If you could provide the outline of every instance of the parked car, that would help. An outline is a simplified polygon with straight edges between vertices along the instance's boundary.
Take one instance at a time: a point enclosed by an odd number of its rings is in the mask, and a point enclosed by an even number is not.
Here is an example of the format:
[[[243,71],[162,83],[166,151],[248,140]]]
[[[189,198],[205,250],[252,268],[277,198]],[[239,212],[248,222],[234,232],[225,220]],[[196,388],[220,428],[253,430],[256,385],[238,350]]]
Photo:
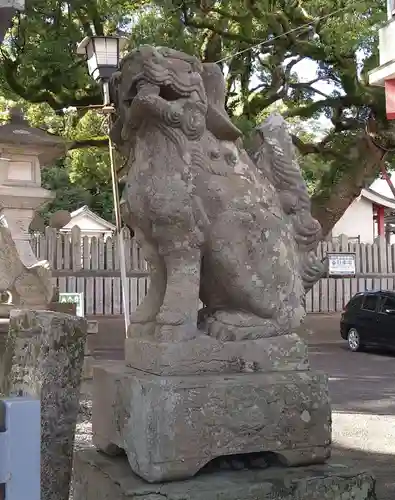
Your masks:
[[[357,351],[370,346],[381,347],[395,350],[395,292],[389,291],[369,291],[358,293],[349,301],[344,310],[341,317],[340,328],[342,338],[347,340],[348,346],[352,351]]]

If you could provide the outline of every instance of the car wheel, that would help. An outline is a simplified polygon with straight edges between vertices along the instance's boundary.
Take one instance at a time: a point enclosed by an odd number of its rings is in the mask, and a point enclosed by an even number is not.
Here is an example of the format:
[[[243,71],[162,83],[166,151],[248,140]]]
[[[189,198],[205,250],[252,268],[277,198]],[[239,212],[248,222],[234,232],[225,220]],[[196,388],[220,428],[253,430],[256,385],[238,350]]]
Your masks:
[[[351,328],[348,332],[347,337],[348,346],[351,351],[355,352],[361,350],[362,346],[361,347],[360,337],[358,332],[355,328]]]

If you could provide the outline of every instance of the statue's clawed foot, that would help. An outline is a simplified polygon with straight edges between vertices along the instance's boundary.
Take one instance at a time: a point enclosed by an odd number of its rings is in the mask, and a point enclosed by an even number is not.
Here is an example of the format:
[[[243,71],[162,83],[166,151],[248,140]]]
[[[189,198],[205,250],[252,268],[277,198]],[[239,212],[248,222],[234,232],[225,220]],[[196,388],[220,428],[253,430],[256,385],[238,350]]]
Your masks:
[[[190,340],[201,334],[197,328],[197,322],[194,321],[194,317],[188,317],[188,315],[167,309],[165,306],[162,306],[158,315],[157,314],[156,323],[155,336],[158,340],[167,341],[175,341]]]
[[[223,341],[234,341],[251,340],[261,338],[266,338],[276,336],[284,333],[284,326],[280,326],[275,320],[269,318],[265,319],[243,311],[221,310],[216,312],[206,320],[207,329],[209,335]]]

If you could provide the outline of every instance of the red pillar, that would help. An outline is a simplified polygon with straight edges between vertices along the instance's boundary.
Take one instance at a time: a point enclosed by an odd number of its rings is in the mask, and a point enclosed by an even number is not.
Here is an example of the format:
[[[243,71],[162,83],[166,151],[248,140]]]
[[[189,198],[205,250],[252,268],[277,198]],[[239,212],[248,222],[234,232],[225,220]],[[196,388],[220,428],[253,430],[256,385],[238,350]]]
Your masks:
[[[390,120],[394,120],[395,118],[395,79],[391,79],[393,80],[386,80],[385,83],[385,87],[386,107],[386,111],[387,119]]]
[[[378,236],[385,236],[385,232],[384,213],[384,207],[379,205],[377,207],[377,216],[378,232]]]

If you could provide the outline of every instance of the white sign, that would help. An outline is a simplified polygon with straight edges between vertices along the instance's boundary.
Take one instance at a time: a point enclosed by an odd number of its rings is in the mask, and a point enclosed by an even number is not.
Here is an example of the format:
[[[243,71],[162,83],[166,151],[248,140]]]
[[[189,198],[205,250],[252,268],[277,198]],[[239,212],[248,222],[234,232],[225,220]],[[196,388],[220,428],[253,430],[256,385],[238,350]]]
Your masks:
[[[355,276],[356,272],[356,257],[354,253],[328,253],[327,255],[329,264],[328,268],[328,272],[329,276]]]
[[[84,294],[82,293],[59,293],[59,302],[62,303],[70,303],[77,304],[76,311],[76,315],[82,317],[84,317]]]

